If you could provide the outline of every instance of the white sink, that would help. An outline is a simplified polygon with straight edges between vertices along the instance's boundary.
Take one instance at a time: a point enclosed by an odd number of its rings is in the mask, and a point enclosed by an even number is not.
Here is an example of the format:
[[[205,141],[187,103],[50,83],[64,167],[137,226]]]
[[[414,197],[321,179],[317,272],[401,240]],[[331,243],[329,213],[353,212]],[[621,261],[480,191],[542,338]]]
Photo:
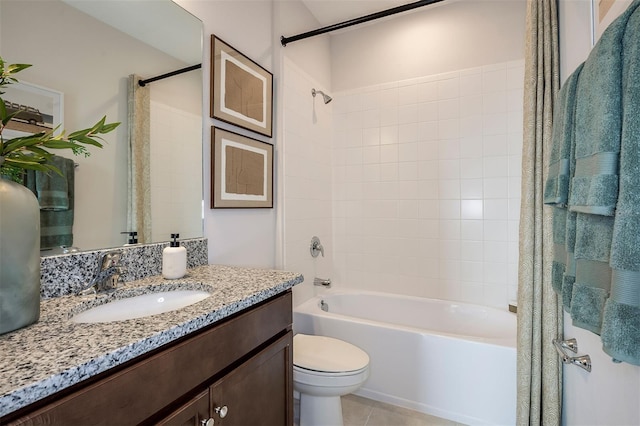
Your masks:
[[[91,308],[74,315],[71,319],[72,322],[81,323],[101,323],[140,318],[176,310],[198,302],[210,296],[209,292],[198,290],[173,290],[171,291],[155,292],[116,300]]]

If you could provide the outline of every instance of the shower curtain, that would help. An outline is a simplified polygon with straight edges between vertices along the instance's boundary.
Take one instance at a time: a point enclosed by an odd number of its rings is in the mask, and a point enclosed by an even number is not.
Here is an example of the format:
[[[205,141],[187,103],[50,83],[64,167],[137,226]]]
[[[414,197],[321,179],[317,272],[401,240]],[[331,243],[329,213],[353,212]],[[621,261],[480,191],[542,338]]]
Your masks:
[[[150,87],[141,87],[137,82],[142,78],[133,74],[128,77],[128,133],[129,145],[128,166],[129,170],[128,183],[128,202],[127,231],[138,231],[138,243],[148,243],[152,242],[151,227],[151,190],[150,167]]]
[[[553,290],[551,284],[552,246],[552,224],[551,209],[543,206],[543,192],[551,143],[553,106],[560,86],[559,77],[559,66],[557,0],[527,0],[525,62],[524,116],[521,211],[520,215],[518,299],[518,351],[517,416],[516,425],[559,425],[561,421],[562,379],[562,365],[551,340],[562,335],[562,313],[561,302]]]

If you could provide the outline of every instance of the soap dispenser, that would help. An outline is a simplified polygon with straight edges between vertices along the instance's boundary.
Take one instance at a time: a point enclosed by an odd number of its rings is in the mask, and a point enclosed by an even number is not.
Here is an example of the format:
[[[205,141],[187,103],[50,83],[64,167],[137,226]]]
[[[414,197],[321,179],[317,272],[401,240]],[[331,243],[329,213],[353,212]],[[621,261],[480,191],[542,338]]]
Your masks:
[[[163,252],[162,271],[162,276],[167,279],[177,279],[181,278],[186,274],[187,258],[186,248],[181,246],[177,239],[179,238],[179,234],[171,234],[172,240],[169,247],[164,248]]]

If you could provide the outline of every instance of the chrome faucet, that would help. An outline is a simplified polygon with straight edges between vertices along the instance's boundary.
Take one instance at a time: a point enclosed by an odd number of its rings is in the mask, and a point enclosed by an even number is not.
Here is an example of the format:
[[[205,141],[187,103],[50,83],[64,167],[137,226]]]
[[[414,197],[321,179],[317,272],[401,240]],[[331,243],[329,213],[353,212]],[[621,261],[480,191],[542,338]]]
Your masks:
[[[124,268],[119,265],[121,257],[123,253],[121,250],[112,250],[102,254],[98,263],[96,274],[93,279],[79,290],[76,294],[88,294],[109,291],[115,289],[121,278],[120,274],[124,272]]]
[[[315,279],[314,277],[314,285],[317,286],[322,286],[326,288],[331,288],[331,279],[324,279],[316,277]]]

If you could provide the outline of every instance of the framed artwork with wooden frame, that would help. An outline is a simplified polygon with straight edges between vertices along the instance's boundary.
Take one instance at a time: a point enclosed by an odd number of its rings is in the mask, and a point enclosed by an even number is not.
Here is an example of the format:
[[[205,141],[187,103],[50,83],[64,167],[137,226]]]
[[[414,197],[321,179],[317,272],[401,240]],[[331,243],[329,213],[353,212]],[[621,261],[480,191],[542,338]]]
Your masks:
[[[212,172],[211,185],[211,208],[273,208],[273,145],[219,128],[212,127],[211,168]]]
[[[215,118],[270,137],[272,136],[273,84],[273,75],[268,71],[260,66],[214,35],[211,35],[211,78],[210,117]]]

